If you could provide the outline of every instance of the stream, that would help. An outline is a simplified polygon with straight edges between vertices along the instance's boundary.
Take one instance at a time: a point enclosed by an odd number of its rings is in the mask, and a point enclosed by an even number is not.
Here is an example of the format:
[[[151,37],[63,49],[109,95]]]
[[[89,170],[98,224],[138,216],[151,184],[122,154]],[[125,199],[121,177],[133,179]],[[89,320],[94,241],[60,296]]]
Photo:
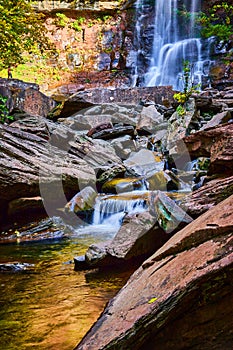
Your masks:
[[[74,348],[97,319],[107,303],[125,283],[131,273],[130,271],[100,272],[92,271],[86,272],[74,271],[73,256],[84,254],[88,246],[92,243],[99,240],[95,236],[82,234],[83,235],[64,240],[14,244],[6,244],[0,245],[0,262],[19,262],[33,264],[30,268],[20,272],[0,272],[0,350],[24,350],[29,349],[42,350],[70,350]]]

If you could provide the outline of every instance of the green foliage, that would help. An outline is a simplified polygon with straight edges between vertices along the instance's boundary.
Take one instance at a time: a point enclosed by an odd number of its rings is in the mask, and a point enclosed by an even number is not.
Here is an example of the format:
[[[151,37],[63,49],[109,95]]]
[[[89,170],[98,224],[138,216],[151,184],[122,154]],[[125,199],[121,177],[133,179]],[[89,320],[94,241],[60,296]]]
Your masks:
[[[75,31],[80,32],[82,31],[82,27],[80,26],[78,21],[77,20],[73,22],[72,22],[71,26]]]
[[[184,88],[183,92],[180,92],[173,95],[174,99],[183,106],[189,99],[191,95],[195,92],[197,93],[198,91],[198,85],[192,85],[191,80],[192,82],[192,74],[191,65],[189,61],[184,61],[183,64],[183,75],[182,73],[183,78]],[[180,115],[184,114],[182,110],[181,109],[177,112],[180,113],[182,113],[178,115]]]
[[[215,36],[219,42],[222,41],[226,42],[232,39],[233,33],[233,6],[225,2],[220,3],[222,4],[217,4],[210,8],[207,13],[200,13],[197,20],[201,24],[202,28],[201,33],[204,37],[209,38],[207,37]]]
[[[82,31],[82,26],[86,20],[86,18],[84,17],[80,17],[78,18],[73,22],[72,22],[70,26],[71,26],[71,29],[72,27],[75,31],[80,32]]]
[[[182,104],[183,104],[183,102],[179,102],[182,103],[177,107],[176,111],[179,116],[182,116],[186,113],[186,109],[184,108]]]
[[[31,54],[35,52],[45,53],[44,51],[52,49],[52,47],[47,36],[46,35],[47,31],[44,24],[44,15],[35,12],[32,7],[32,1],[20,0],[0,0],[0,69],[14,65],[24,61],[23,53],[27,52]]]
[[[67,26],[69,23],[69,19],[65,14],[61,13],[56,13],[57,18],[56,25],[63,28]]]
[[[7,106],[7,102],[8,98],[1,95],[0,96],[0,123],[4,124],[7,120],[12,120],[10,121],[14,120],[13,116],[11,116],[9,115],[9,111]]]

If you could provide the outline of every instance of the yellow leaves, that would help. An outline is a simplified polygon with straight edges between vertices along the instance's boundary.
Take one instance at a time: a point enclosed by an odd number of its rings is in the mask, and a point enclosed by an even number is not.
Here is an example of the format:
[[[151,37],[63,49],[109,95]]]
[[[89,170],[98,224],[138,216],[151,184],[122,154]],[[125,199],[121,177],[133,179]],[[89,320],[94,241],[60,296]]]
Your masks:
[[[148,302],[148,304],[151,304],[155,302],[158,298],[156,297],[151,298]]]
[[[17,237],[20,237],[20,232],[18,230],[14,230],[16,231],[14,232]]]

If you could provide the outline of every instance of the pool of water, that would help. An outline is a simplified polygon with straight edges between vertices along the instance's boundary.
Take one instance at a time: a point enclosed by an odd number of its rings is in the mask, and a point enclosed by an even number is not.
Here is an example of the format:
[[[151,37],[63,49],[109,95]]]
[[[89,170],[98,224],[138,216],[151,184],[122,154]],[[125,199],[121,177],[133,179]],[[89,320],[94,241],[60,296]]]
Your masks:
[[[29,270],[15,273],[4,272],[0,273],[0,350],[7,350],[70,350],[74,348],[97,319],[107,303],[125,283],[131,272],[106,272],[102,273],[97,271],[81,272],[74,271],[73,257],[84,254],[87,248],[96,239],[86,236],[82,236],[63,241],[30,243],[8,244],[0,245],[0,262],[18,262],[34,264]]]

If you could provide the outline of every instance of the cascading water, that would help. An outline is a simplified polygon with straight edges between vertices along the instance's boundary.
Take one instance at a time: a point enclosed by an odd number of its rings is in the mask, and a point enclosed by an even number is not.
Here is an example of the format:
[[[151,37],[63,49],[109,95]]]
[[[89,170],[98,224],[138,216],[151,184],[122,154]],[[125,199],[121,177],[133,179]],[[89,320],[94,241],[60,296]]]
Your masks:
[[[126,214],[134,214],[143,212],[147,209],[148,205],[147,198],[147,191],[134,191],[132,192],[126,192],[121,195],[112,195],[98,196],[95,203],[93,212],[92,221],[90,225],[78,228],[76,232],[80,235],[84,235],[92,233],[100,235],[108,239],[112,238],[117,232],[120,228],[123,219]]]
[[[209,54],[212,40],[201,40],[197,35],[195,20],[195,14],[201,10],[201,0],[155,0],[155,10],[153,30],[154,35],[152,48],[150,56],[150,63],[147,70],[144,74],[144,82],[140,85],[151,86],[172,85],[175,90],[182,90],[183,86],[182,73],[184,65],[184,61],[188,61],[192,67],[192,84],[202,84],[203,77],[208,75],[209,67],[210,63]],[[144,8],[142,4],[139,8],[139,0],[137,2],[138,19],[136,23],[136,36],[141,35],[138,27],[143,17],[142,11]],[[136,62],[136,66],[133,77],[133,84],[135,85],[136,76],[138,75],[138,66],[140,66],[140,57],[141,53],[139,48]],[[136,42],[140,42],[139,37]],[[141,40],[143,40],[142,33]]]
[[[94,225],[105,224],[109,224],[114,226],[119,227],[123,218],[126,213],[131,213],[129,214],[137,213],[141,212],[145,210],[146,206],[145,200],[141,198],[137,199],[120,199],[114,198],[116,199],[105,197],[103,198],[98,198],[94,207],[93,222]],[[133,191],[134,194],[140,191]]]

